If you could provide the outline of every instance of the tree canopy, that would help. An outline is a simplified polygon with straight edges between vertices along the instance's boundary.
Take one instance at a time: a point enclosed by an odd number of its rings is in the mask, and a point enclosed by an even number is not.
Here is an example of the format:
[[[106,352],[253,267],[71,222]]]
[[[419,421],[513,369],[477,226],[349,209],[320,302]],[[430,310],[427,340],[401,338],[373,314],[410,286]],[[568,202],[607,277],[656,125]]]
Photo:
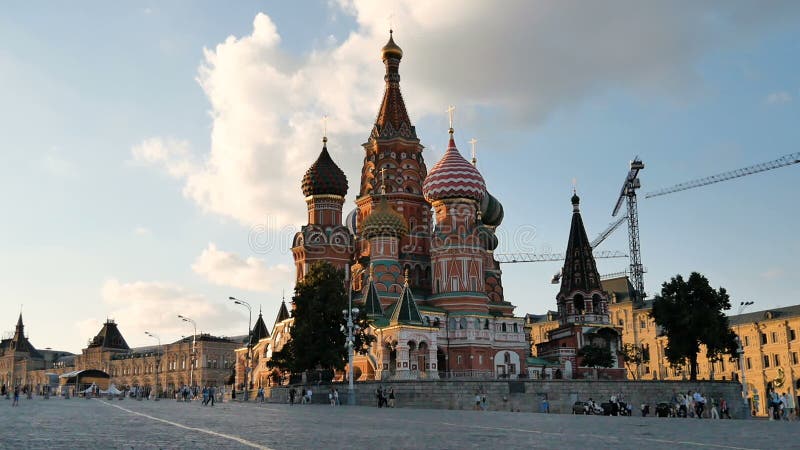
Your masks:
[[[581,360],[580,366],[594,368],[601,367],[605,368],[614,367],[614,362],[613,355],[608,347],[600,346],[594,344],[590,344],[584,346],[578,350],[577,355]]]
[[[717,290],[711,287],[706,277],[696,272],[692,272],[686,281],[681,275],[677,275],[668,282],[663,282],[661,294],[655,297],[651,316],[667,337],[668,343],[664,353],[671,364],[679,365],[688,360],[690,368],[690,380],[697,380],[697,360],[701,344],[706,345],[706,356],[713,361],[719,360],[724,354],[735,355],[737,346],[735,333],[729,328],[728,317],[723,313],[731,308],[730,300],[726,290],[721,287]]]
[[[290,338],[280,350],[274,353],[266,365],[295,373],[300,373],[312,370],[342,370],[345,366],[347,357],[346,336],[341,327],[346,321],[342,312],[348,308],[348,300],[343,271],[326,262],[316,262],[310,266],[305,276],[295,287],[295,294],[292,300],[294,308],[293,315],[294,321],[291,327]],[[362,354],[376,337],[366,334],[366,317],[362,311],[357,320],[361,329],[356,333],[355,350]]]

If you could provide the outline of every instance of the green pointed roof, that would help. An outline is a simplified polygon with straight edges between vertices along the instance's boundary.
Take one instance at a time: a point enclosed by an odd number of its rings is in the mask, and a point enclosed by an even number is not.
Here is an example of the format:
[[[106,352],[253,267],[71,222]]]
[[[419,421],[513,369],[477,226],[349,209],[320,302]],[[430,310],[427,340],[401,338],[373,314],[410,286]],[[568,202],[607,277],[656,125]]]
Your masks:
[[[284,300],[282,300],[282,302],[278,312],[278,314],[275,321],[275,325],[289,318],[291,318]]]
[[[406,280],[399,300],[395,305],[391,315],[390,322],[391,325],[400,324],[413,324],[422,325],[422,318],[413,296],[406,276]]]
[[[379,295],[373,281],[372,273],[371,272],[367,284],[365,287],[363,292],[364,304],[364,309],[367,315],[370,319],[374,319],[384,317],[384,313],[381,304]]]
[[[264,322],[263,317],[260,312],[257,321],[253,328],[250,342],[252,346],[259,342],[261,339],[269,337],[269,333],[267,328]]]

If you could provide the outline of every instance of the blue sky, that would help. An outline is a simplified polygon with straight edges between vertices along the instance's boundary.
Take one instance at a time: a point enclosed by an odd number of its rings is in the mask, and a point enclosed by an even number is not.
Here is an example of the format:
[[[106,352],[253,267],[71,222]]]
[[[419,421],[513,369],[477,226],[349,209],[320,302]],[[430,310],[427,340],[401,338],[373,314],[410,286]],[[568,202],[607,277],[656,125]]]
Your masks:
[[[227,335],[246,331],[247,312],[225,301],[230,294],[248,300],[272,321],[283,291],[293,289],[289,241],[306,213],[298,178],[320,150],[321,116],[328,113],[332,155],[348,173],[352,193],[358,181],[361,152],[382,94],[382,68],[379,57],[391,13],[370,2],[166,2],[54,4],[10,3],[0,14],[0,121],[4,219],[0,224],[3,330],[12,330],[20,304],[34,345],[78,351],[107,317],[115,318],[131,345],[148,344],[145,329],[172,340],[190,332],[174,315],[194,316],[202,330]],[[800,11],[792,2],[772,4],[768,12],[748,3],[643,2],[608,4],[513,2],[498,10],[485,5],[460,6],[445,2],[396,2],[391,20],[405,54],[401,68],[403,93],[426,151],[429,168],[442,154],[446,141],[446,105],[456,104],[456,144],[468,155],[470,137],[478,138],[478,165],[490,189],[506,206],[500,251],[563,251],[568,233],[572,179],[576,179],[589,236],[606,227],[630,158],[638,154],[645,162],[642,192],[795,153],[800,132]],[[671,275],[698,270],[728,290],[734,300],[755,300],[757,308],[794,304],[800,296],[797,280],[798,165],[728,182],[639,202],[646,289],[652,295]],[[556,287],[548,283],[559,263],[505,265],[505,293],[520,315],[554,308]],[[623,227],[602,245],[602,249],[627,251],[627,237]],[[626,259],[597,261],[603,274],[626,269]]]

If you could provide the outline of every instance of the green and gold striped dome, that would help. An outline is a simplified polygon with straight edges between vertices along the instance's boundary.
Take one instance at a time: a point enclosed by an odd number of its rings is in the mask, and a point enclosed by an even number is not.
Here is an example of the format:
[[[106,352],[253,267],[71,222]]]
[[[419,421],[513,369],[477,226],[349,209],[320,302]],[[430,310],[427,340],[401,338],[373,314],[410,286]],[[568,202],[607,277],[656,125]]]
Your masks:
[[[367,239],[378,236],[390,236],[399,238],[409,233],[408,225],[405,219],[402,215],[391,208],[383,195],[377,206],[365,220],[362,225],[362,236]]]

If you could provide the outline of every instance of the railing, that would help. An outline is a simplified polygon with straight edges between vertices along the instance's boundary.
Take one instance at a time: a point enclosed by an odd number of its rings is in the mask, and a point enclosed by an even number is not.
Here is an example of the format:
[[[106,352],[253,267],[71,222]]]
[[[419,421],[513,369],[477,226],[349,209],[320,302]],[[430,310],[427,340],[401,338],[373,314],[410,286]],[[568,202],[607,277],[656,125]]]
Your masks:
[[[493,379],[498,378],[493,371],[466,370],[468,371],[440,371],[439,374],[440,379]]]

